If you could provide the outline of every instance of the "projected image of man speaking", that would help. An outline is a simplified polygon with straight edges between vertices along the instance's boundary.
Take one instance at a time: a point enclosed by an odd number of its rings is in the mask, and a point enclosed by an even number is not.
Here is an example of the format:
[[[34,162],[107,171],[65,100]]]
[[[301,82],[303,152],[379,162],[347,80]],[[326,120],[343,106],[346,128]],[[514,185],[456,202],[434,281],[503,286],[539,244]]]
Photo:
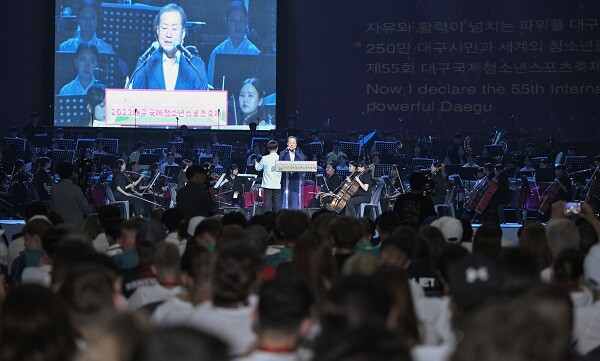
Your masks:
[[[146,59],[139,58],[132,80],[132,88],[137,89],[191,90],[206,90],[208,87],[207,83],[205,63],[197,56],[191,53],[182,46],[186,33],[187,18],[184,9],[175,4],[170,4],[161,8],[155,22],[159,48]]]

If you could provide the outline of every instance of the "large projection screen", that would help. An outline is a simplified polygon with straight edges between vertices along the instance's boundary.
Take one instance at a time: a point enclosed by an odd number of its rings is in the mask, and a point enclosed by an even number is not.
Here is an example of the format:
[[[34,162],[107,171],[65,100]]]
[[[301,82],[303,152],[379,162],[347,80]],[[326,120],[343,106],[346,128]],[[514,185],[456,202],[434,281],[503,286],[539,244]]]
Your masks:
[[[192,129],[248,129],[248,123],[255,122],[264,130],[276,128],[276,0],[244,0],[240,1],[208,0],[181,0],[172,5],[167,1],[155,0],[106,2],[94,2],[90,0],[56,0],[56,31],[54,91],[54,125],[62,127],[172,127],[186,125]],[[119,113],[117,121],[109,116]],[[197,115],[211,115],[203,118]]]

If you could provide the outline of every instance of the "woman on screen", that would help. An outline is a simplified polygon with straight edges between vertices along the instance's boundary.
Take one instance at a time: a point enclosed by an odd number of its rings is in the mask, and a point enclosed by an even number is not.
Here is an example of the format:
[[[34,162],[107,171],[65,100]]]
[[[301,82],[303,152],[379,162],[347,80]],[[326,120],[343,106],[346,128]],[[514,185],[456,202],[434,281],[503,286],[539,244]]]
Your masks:
[[[94,72],[98,63],[98,51],[96,46],[86,43],[82,43],[77,47],[75,61],[75,66],[77,70],[77,75],[75,79],[63,86],[58,95],[85,95],[91,87],[95,84]]]
[[[106,125],[105,120],[105,91],[106,87],[102,84],[94,84],[88,91],[86,95],[86,101],[87,109],[90,115],[91,124],[88,124],[88,126],[97,127],[103,127]]]
[[[247,125],[252,122],[258,123],[259,127],[266,125],[265,117],[262,107],[264,96],[264,92],[258,79],[256,78],[249,78],[244,81],[240,90],[239,97],[239,105],[241,113],[243,117],[243,125]]]

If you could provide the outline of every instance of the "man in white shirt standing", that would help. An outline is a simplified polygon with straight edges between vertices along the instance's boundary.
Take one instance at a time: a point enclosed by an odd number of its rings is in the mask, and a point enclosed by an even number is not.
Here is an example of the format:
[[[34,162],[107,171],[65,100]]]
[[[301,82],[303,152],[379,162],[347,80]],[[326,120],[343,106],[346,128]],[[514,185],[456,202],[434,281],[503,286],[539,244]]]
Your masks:
[[[269,154],[261,158],[260,162],[254,160],[255,168],[258,171],[263,170],[263,175],[261,187],[263,188],[263,212],[271,211],[278,212],[281,206],[281,173],[276,171],[276,163],[279,159],[278,152],[278,143],[273,140],[268,142],[267,147],[269,151]]]

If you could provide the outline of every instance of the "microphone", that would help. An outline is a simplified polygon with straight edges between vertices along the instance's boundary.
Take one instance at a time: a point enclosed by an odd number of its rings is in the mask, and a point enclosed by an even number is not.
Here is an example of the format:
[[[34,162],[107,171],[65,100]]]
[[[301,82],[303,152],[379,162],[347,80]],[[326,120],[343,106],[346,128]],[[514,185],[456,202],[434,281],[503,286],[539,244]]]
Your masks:
[[[146,62],[149,57],[159,48],[159,43],[156,41],[154,41],[148,49],[141,55],[139,59],[143,62]]]
[[[191,62],[193,55],[189,50],[182,46],[183,45],[179,42],[174,42],[173,44],[175,48],[181,52],[184,55],[188,62]]]

